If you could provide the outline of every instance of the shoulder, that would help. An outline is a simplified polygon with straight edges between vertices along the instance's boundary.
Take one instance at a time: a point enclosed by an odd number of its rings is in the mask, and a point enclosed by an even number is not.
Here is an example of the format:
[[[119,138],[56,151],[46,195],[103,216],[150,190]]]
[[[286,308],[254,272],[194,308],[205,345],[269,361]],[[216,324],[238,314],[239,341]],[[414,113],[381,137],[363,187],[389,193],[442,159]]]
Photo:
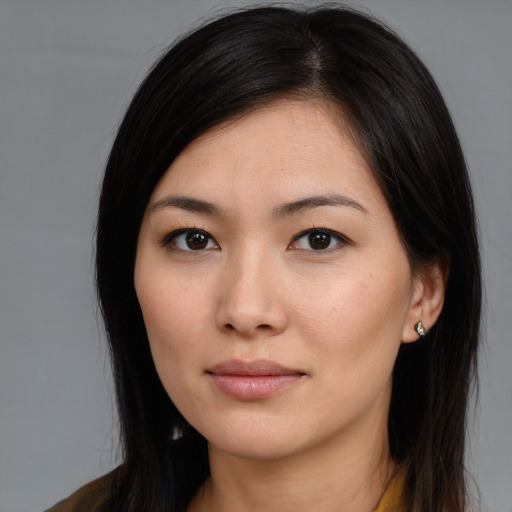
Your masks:
[[[111,474],[108,474],[87,484],[76,491],[67,498],[59,502],[44,512],[98,512],[102,511],[102,507],[107,501],[110,495],[110,490]]]

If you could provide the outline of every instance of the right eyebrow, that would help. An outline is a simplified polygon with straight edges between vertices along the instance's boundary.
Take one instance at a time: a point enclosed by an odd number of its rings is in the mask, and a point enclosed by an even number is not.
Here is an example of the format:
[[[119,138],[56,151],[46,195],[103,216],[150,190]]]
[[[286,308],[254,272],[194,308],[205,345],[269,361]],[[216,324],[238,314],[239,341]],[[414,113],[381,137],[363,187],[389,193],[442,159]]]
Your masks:
[[[170,195],[158,201],[149,207],[149,211],[152,213],[168,207],[180,208],[193,213],[197,213],[209,215],[221,216],[224,214],[222,210],[212,203],[206,201],[188,197],[186,196]]]

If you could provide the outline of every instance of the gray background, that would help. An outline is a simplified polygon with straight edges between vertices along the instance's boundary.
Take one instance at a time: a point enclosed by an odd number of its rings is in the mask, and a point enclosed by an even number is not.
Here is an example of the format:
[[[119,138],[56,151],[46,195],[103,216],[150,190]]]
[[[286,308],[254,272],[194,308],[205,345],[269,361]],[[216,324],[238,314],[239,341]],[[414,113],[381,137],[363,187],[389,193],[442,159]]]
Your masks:
[[[0,0],[0,259],[1,263],[0,332],[0,511],[5,512],[37,512],[61,498],[85,482],[109,470],[116,462],[116,432],[109,367],[92,285],[92,244],[99,179],[115,129],[127,103],[151,62],[168,43],[199,20],[229,6],[243,5],[244,1],[188,0]],[[480,486],[483,502],[491,512],[512,511],[512,348],[510,330],[512,275],[512,209],[512,1],[506,0],[361,0],[357,5],[368,9],[396,29],[423,59],[437,79],[454,116],[470,168],[480,217],[487,295],[485,344],[481,359],[481,397],[471,429],[469,466]]]

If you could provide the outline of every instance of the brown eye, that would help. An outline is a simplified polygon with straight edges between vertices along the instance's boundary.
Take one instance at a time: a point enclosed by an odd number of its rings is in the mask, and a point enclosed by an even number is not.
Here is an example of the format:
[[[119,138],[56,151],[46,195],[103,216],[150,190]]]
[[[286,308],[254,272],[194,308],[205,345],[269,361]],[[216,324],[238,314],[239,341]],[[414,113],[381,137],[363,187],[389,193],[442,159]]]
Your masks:
[[[179,250],[187,252],[208,250],[213,249],[219,249],[219,247],[211,235],[202,230],[194,229],[182,229],[169,234],[164,240],[163,245]]]
[[[326,229],[315,228],[303,232],[296,236],[290,245],[288,249],[296,249],[319,252],[324,251],[328,251],[342,247],[348,243],[348,239],[342,235],[334,231]]]
[[[314,250],[320,250],[327,249],[331,242],[331,236],[329,233],[317,232],[313,232],[308,235],[308,240],[310,247]]]
[[[191,232],[186,233],[185,238],[186,244],[189,249],[194,250],[200,250],[206,248],[209,239],[204,233],[198,232],[191,231]]]

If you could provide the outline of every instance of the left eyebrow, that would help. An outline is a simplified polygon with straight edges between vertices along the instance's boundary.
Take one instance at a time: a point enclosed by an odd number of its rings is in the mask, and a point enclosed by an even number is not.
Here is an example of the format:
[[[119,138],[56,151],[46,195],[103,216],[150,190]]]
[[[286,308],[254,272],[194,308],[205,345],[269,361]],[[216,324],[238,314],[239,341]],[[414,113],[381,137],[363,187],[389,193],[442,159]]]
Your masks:
[[[273,216],[274,220],[278,220],[288,216],[296,214],[303,211],[323,206],[339,206],[353,208],[363,213],[368,214],[368,210],[358,202],[343,195],[337,194],[330,195],[321,195],[308,197],[288,203],[283,204],[277,207],[273,211]]]

